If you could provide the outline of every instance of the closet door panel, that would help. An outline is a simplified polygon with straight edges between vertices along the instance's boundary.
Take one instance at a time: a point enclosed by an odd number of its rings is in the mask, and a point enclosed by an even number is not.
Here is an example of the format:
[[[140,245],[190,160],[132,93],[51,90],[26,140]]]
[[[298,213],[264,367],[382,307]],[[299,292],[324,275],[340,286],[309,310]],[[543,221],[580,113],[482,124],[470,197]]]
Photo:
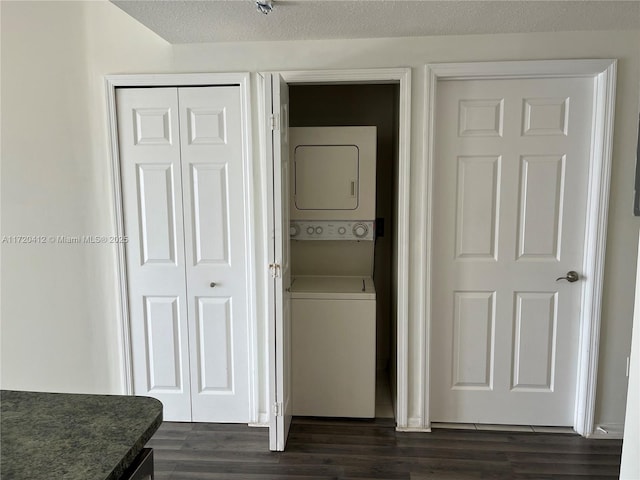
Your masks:
[[[198,357],[198,392],[228,393],[232,394],[234,389],[234,373],[232,341],[232,329],[231,318],[232,310],[231,299],[219,298],[198,298],[197,303],[198,312],[197,321]]]
[[[164,403],[164,419],[170,421],[191,421],[191,414],[187,303],[185,276],[182,189],[177,88],[117,89],[118,133],[125,228],[128,239],[126,248],[130,322],[132,346],[134,394],[156,397]]]
[[[195,256],[194,261],[195,265],[210,264],[229,266],[230,228],[227,165],[205,164],[191,164],[191,170],[193,205],[193,245]],[[214,204],[217,208],[211,208]]]
[[[193,420],[207,422],[246,422],[250,421],[249,402],[249,366],[246,264],[247,253],[246,222],[244,215],[245,173],[243,169],[243,141],[240,93],[239,86],[193,87],[179,89],[182,170],[185,206],[184,215],[186,254],[186,274],[188,298]]]
[[[138,229],[137,234],[140,240],[140,265],[159,264],[177,265],[177,237],[175,217],[175,191],[174,166],[160,163],[136,164],[138,207]]]

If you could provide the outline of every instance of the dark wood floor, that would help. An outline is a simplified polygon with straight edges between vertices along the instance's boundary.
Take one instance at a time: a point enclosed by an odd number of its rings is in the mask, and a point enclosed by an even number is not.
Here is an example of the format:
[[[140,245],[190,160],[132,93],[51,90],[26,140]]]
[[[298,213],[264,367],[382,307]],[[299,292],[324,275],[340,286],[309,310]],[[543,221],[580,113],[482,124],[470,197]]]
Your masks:
[[[618,479],[622,441],[585,439],[576,435],[448,430],[435,430],[431,433],[396,433],[392,419],[379,419],[372,421],[295,418],[293,422],[286,451],[279,453],[268,451],[268,429],[242,425],[214,424],[164,423],[148,445],[154,449],[156,480],[175,479],[244,479],[248,480],[287,479],[404,479],[408,480],[445,479],[461,480],[482,478],[493,479]]]

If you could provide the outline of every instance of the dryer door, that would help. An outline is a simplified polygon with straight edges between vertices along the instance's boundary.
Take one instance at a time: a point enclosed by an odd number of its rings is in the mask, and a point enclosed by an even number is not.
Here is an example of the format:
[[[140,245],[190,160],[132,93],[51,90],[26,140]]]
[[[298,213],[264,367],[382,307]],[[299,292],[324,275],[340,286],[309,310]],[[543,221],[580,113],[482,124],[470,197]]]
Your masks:
[[[355,210],[358,206],[358,174],[359,150],[356,145],[297,145],[294,150],[294,197],[296,208],[300,210]]]
[[[375,219],[376,188],[376,126],[342,126],[340,127],[296,127],[290,129],[289,155],[292,163],[290,204],[292,220],[358,220],[371,220]]]

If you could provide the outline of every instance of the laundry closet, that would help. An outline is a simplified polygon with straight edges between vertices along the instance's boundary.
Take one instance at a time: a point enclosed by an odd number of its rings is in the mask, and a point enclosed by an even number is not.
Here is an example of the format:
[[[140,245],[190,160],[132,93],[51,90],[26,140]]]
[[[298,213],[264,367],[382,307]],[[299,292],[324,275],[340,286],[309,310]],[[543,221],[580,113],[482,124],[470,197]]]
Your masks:
[[[393,304],[392,277],[396,263],[393,244],[398,148],[398,84],[351,84],[347,85],[289,85],[290,236],[291,272],[291,390],[293,415],[304,416],[367,418],[393,416],[394,385],[388,373],[395,367],[395,320]]]

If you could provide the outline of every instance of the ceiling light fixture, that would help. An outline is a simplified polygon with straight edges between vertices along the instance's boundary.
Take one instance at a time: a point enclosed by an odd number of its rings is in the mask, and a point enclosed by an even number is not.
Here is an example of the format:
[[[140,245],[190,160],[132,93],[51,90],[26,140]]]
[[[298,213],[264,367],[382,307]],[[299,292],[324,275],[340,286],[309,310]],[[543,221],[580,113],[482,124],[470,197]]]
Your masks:
[[[273,8],[273,0],[257,0],[256,3],[257,10],[266,15],[267,14],[271,12]]]

